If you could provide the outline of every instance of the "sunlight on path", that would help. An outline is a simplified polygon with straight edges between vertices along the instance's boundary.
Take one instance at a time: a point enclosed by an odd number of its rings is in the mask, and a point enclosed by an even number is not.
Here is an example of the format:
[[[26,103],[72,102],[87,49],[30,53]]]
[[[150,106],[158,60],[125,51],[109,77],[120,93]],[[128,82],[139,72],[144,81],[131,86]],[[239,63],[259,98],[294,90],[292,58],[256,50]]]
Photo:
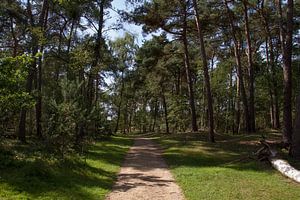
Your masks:
[[[184,198],[181,190],[174,180],[166,164],[161,155],[161,151],[157,145],[152,142],[150,138],[138,138],[133,145],[125,159],[125,161],[118,176],[118,179],[114,187],[112,192],[107,196],[106,200],[153,200],[157,199],[162,200],[183,200]]]

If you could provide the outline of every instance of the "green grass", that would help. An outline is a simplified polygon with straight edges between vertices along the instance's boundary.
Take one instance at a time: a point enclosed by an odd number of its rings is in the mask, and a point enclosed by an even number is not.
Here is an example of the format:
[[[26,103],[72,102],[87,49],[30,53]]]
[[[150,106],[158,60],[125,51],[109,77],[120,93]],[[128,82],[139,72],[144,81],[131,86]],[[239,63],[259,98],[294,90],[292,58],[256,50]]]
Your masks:
[[[54,159],[37,149],[33,149],[30,145],[2,145],[0,149],[0,200],[21,199],[82,199],[86,200],[93,199],[104,199],[105,195],[110,191],[116,178],[116,173],[120,170],[120,165],[129,147],[132,143],[132,139],[121,137],[112,137],[110,140],[98,142],[90,146],[86,155],[86,159],[78,156],[69,156],[64,162]]]
[[[277,172],[267,163],[261,163],[248,157],[251,153],[258,149],[257,143],[259,135],[243,136],[230,136],[222,135],[217,137],[217,143],[213,144],[207,143],[204,134],[189,134],[187,138],[181,134],[176,135],[157,137],[156,139],[165,149],[164,155],[176,180],[181,187],[185,195],[188,200],[197,200],[201,199],[222,200],[243,199],[247,200],[258,199],[266,200],[267,199],[277,200],[288,199],[300,199],[300,185],[289,180]],[[298,167],[300,163],[294,162]],[[277,135],[272,135],[273,139]]]

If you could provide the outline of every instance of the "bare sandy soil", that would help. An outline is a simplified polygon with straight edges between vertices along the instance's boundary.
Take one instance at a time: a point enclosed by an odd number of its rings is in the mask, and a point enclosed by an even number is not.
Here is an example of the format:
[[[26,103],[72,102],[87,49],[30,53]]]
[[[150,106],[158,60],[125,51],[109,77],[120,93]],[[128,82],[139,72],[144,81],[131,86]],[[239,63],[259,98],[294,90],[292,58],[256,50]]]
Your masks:
[[[162,157],[162,150],[151,139],[147,138],[137,138],[133,146],[126,157],[123,165],[121,168],[117,181],[114,186],[112,191],[106,198],[106,200],[184,200],[184,197],[181,190],[174,180],[169,170],[167,165]]]

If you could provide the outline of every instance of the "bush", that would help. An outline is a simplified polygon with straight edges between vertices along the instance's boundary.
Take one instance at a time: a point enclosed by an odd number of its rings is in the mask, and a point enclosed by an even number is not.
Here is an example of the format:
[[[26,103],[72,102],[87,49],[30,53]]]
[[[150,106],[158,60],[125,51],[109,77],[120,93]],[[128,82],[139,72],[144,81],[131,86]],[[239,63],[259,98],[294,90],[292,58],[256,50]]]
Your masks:
[[[25,55],[14,57],[8,57],[0,59],[0,123],[7,123],[8,119],[20,112],[21,108],[29,108],[34,105],[34,101],[32,96],[26,91],[25,87],[26,78],[28,74],[28,70],[30,66],[32,61],[32,57]]]
[[[85,120],[84,113],[85,112],[80,105],[80,100],[79,89],[80,85],[75,82],[67,81],[69,80],[65,79],[59,83],[61,88],[63,98],[60,100],[51,99],[47,100],[48,116],[47,127],[46,129],[48,134],[49,140],[51,145],[55,147],[56,152],[60,153],[61,157],[64,158],[64,156],[67,152],[72,151],[77,135],[77,125]]]

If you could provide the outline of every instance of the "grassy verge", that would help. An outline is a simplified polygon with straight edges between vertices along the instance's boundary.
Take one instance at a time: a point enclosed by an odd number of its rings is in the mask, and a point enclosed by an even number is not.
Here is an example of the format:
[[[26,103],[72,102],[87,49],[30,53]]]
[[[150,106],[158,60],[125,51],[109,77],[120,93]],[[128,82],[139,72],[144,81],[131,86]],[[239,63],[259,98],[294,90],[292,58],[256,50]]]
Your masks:
[[[98,142],[90,146],[85,159],[75,156],[70,156],[63,162],[52,158],[38,149],[34,149],[28,145],[2,145],[0,152],[0,200],[21,199],[88,199],[104,199],[105,195],[109,192],[116,178],[116,173],[119,171],[120,165],[129,147],[132,143],[132,140],[124,137],[112,137],[110,140]]]
[[[258,149],[258,135],[242,136],[217,136],[217,143],[213,144],[206,142],[205,136],[198,134],[189,134],[187,137],[183,135],[177,134],[178,135],[164,136],[156,138],[165,149],[164,155],[176,180],[183,190],[185,195],[188,200],[199,199],[227,200],[238,199],[243,199],[247,200],[256,199],[276,199],[280,200],[285,199],[300,199],[300,185],[289,180],[278,173],[267,163],[260,163],[248,157],[251,153]],[[299,166],[299,163],[293,163]]]

